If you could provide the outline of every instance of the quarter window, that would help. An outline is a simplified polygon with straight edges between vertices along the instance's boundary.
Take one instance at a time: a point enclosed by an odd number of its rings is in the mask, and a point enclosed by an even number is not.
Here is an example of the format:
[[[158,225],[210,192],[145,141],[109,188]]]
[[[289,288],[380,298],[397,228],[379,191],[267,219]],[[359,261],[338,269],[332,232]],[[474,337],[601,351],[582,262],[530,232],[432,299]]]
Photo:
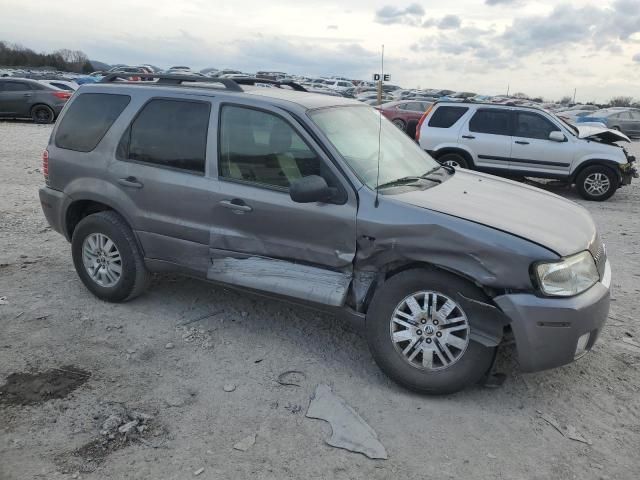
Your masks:
[[[124,135],[118,150],[118,156],[123,159],[142,162],[163,167],[173,168],[201,174],[205,172],[206,146],[211,104],[206,102],[160,99],[153,99],[145,105]]]
[[[82,152],[92,151],[98,144],[118,117],[129,103],[132,97],[125,95],[86,93],[78,96],[71,104],[62,119],[56,133],[55,144],[60,148]]]
[[[478,110],[469,122],[469,131],[477,133],[482,133],[498,135],[510,135],[509,128],[509,122],[510,112],[506,110],[500,110],[484,109],[482,110]]]
[[[516,119],[515,136],[536,139],[549,139],[549,134],[554,131],[561,131],[558,127],[551,122],[540,115],[528,112],[518,112],[516,115]]]
[[[292,181],[310,175],[323,176],[330,186],[336,186],[337,182],[329,172],[324,163],[286,121],[280,117],[263,111],[227,105],[222,108],[220,123],[220,143],[219,176],[275,187],[288,188]]]
[[[430,127],[443,128],[449,128],[452,126],[467,112],[468,108],[466,107],[442,106],[435,110],[428,124]]]

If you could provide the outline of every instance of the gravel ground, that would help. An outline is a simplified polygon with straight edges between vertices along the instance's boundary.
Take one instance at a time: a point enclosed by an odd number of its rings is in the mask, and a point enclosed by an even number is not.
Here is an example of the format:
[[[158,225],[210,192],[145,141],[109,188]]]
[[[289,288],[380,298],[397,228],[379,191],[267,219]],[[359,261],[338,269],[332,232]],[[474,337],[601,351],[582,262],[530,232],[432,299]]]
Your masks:
[[[52,128],[17,122],[0,122],[0,296],[7,299],[0,307],[0,383],[18,378],[13,373],[56,371],[76,375],[59,389],[42,392],[48,401],[17,406],[0,396],[0,479],[61,478],[119,479],[250,478],[362,478],[637,479],[640,471],[640,347],[640,329],[635,318],[640,287],[639,220],[640,181],[622,190],[606,203],[586,203],[565,188],[557,191],[589,208],[606,242],[613,269],[613,299],[609,321],[592,353],[570,366],[534,374],[521,374],[506,353],[502,358],[507,379],[498,389],[475,387],[456,395],[436,398],[415,395],[394,385],[375,367],[364,340],[336,319],[320,313],[175,276],[157,277],[147,293],[131,303],[115,305],[98,301],[83,286],[73,270],[68,242],[47,227],[36,193],[41,184],[40,157]],[[389,460],[375,460],[324,444],[330,433],[329,424],[304,417],[312,393],[318,383],[327,383],[368,422],[388,451]],[[281,386],[276,378],[290,369],[305,373],[294,375],[300,386]],[[234,443],[257,433],[255,444],[246,452],[233,449]],[[573,428],[590,444],[567,438]],[[632,146],[640,155],[640,143]]]

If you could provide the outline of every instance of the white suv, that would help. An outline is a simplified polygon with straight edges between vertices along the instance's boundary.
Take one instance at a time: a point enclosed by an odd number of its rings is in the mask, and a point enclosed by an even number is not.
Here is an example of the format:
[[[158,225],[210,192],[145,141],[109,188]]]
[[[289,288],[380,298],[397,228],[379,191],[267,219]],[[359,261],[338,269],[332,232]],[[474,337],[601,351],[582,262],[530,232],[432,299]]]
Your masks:
[[[576,126],[564,122],[553,114],[535,107],[509,106],[463,102],[437,102],[427,111],[418,124],[416,138],[421,147],[442,163],[500,175],[560,179],[576,185],[579,192],[585,199],[601,201],[610,198],[620,186],[630,184],[632,177],[638,177],[637,171],[633,164],[635,158],[614,142],[631,141],[623,133],[605,128]]]

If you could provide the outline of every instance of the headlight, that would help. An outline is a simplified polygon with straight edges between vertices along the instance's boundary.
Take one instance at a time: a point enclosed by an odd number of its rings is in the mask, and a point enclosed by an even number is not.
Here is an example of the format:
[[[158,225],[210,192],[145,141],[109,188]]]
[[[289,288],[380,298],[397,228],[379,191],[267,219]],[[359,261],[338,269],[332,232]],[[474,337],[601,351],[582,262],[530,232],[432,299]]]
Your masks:
[[[571,296],[576,295],[588,289],[592,286],[599,280],[599,276],[594,259],[588,251],[585,251],[564,259],[558,262],[536,264],[535,270],[540,288],[544,294],[554,296]]]

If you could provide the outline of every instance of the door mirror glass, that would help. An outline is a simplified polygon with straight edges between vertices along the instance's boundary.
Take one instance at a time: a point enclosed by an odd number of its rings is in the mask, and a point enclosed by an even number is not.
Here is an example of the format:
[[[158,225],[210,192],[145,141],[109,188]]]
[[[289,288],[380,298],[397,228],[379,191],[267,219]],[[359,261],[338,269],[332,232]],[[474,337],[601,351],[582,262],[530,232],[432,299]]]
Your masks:
[[[332,198],[335,192],[335,189],[329,187],[326,181],[323,177],[316,175],[312,175],[293,180],[290,184],[289,189],[290,196],[293,201],[299,203],[327,202]]]
[[[563,142],[567,141],[565,136],[562,132],[558,131],[551,131],[549,135],[549,140],[559,142]]]

